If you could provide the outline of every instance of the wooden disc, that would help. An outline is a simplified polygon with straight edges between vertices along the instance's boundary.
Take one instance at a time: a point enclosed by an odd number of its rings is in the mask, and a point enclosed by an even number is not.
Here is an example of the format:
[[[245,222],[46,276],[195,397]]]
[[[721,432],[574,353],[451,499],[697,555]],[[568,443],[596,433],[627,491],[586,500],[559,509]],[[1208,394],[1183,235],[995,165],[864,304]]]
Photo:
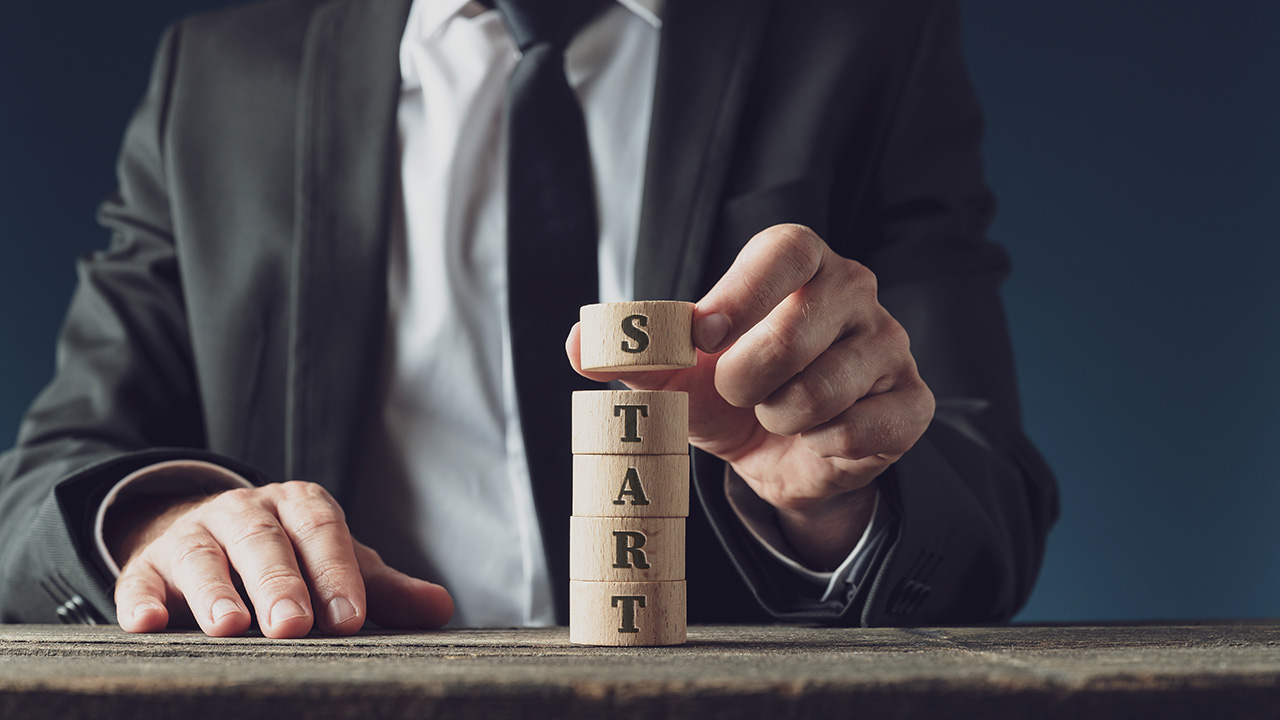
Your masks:
[[[607,372],[632,372],[686,368],[696,365],[696,352],[692,337],[693,303],[676,301],[635,301],[582,306],[580,311],[581,333],[581,362],[584,370]]]
[[[683,392],[601,390],[603,391],[574,391],[572,399],[572,453],[577,454],[626,454],[675,455],[688,453],[688,396]]]
[[[685,576],[685,552],[686,538],[684,518],[607,518],[570,516],[570,541],[569,576],[573,580],[639,582],[682,580]]]
[[[689,509],[689,488],[690,468],[688,455],[575,455],[573,459],[573,515],[608,517],[687,517]]]
[[[687,607],[685,582],[681,581],[641,583],[570,581],[569,603],[570,617],[569,638],[571,643],[606,646],[656,646],[685,644],[686,640]]]

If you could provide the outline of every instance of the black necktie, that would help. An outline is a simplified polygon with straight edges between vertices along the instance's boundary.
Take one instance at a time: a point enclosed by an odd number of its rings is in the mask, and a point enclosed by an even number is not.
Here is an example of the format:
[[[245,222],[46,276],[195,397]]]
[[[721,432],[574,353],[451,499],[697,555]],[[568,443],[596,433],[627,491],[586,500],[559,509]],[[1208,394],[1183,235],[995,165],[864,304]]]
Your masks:
[[[598,219],[586,129],[580,104],[565,75],[564,49],[574,35],[611,0],[494,0],[523,55],[509,79],[505,123],[508,146],[508,301],[515,375],[525,439],[527,457],[553,579],[564,582],[567,564],[567,517],[570,513],[571,454],[569,448],[571,391],[592,386],[571,370],[564,354],[564,340],[582,305],[595,302],[598,294],[597,263]]]
[[[508,264],[514,317],[541,317],[533,334],[539,338],[548,331],[547,322],[557,323],[554,328],[566,331],[577,317],[578,306],[595,300],[597,293],[597,210],[586,130],[581,107],[565,76],[564,49],[574,34],[606,4],[607,0],[495,0],[522,54],[508,84],[505,126],[508,149]],[[525,312],[531,303],[538,306],[535,313]]]

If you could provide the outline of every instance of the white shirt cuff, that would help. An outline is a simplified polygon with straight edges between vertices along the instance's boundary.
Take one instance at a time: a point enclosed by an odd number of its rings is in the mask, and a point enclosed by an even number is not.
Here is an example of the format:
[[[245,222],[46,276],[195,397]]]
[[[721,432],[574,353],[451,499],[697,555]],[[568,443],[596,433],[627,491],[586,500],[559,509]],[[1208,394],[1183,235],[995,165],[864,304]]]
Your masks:
[[[253,487],[252,483],[238,474],[209,462],[193,460],[172,460],[149,465],[126,476],[113,486],[99,506],[94,525],[94,538],[100,554],[114,578],[120,576],[120,568],[107,548],[103,532],[106,513],[109,508],[122,500],[144,496],[180,495],[191,496],[244,487]]]
[[[819,600],[825,602],[834,598],[844,589],[846,597],[852,597],[869,567],[869,561],[887,537],[888,512],[883,512],[878,487],[871,518],[861,538],[850,553],[835,570],[828,572],[815,571],[805,566],[794,554],[776,521],[776,510],[759,497],[731,467],[726,467],[725,492],[730,505],[741,522],[760,545],[789,570],[825,589]]]

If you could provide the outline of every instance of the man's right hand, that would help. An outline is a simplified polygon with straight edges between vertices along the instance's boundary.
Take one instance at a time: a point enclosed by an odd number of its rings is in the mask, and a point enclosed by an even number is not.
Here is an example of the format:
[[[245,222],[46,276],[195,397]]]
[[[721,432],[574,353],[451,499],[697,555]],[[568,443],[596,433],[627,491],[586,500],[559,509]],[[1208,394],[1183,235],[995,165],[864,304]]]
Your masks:
[[[182,618],[191,618],[211,637],[243,634],[251,624],[250,603],[263,635],[274,638],[303,637],[316,624],[327,634],[346,635],[358,632],[367,618],[384,627],[425,629],[442,626],[453,615],[453,599],[443,587],[405,575],[385,565],[375,551],[352,539],[339,504],[318,484],[297,481],[228,491],[151,508],[139,508],[113,521],[118,531],[109,534],[110,551],[123,564],[114,595],[120,627],[129,632],[155,632]],[[244,592],[239,591],[233,578],[241,580]]]

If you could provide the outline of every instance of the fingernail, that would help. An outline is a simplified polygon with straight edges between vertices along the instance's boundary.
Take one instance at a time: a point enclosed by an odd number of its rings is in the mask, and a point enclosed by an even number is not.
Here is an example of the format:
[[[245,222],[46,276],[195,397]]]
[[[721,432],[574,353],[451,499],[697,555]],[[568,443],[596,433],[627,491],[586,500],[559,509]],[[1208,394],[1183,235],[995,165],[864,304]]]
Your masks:
[[[212,616],[215,622],[219,621],[224,618],[234,613],[240,613],[241,609],[238,603],[228,598],[223,598],[216,601],[213,605],[211,609]]]
[[[695,324],[695,341],[698,347],[709,353],[716,352],[730,331],[730,323],[728,318],[722,314],[716,313],[699,318]]]
[[[292,619],[307,616],[302,607],[296,602],[290,599],[283,599],[274,604],[270,613],[270,625],[275,626]]]
[[[132,613],[132,617],[136,619],[140,618],[149,613],[161,611],[160,606],[152,603],[143,603],[135,606]],[[217,605],[215,602],[215,620],[219,618],[216,614]]]
[[[337,597],[329,602],[327,611],[329,626],[335,626],[340,625],[356,616],[356,610],[350,601],[343,597]]]

